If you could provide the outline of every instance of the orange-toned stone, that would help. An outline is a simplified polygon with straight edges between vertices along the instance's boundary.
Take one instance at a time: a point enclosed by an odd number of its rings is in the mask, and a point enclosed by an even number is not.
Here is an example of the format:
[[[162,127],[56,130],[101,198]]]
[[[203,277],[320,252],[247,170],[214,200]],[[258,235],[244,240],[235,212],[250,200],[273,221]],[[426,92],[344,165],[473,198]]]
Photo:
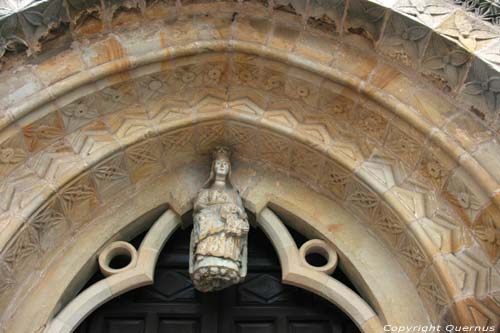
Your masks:
[[[33,67],[34,72],[44,84],[49,85],[64,79],[71,75],[79,72],[85,69],[85,65],[81,59],[81,51],[78,49],[70,49],[49,58],[40,64]]]
[[[377,57],[369,51],[347,46],[336,49],[334,60],[332,66],[340,69],[344,71],[352,74],[362,79],[367,79],[369,75],[377,64]]]
[[[29,152],[37,151],[47,146],[52,142],[64,136],[65,132],[63,126],[63,122],[60,116],[57,112],[53,112],[30,124],[23,127],[23,131],[25,142]]]
[[[472,298],[466,298],[468,299],[460,300],[455,302],[455,307],[458,317],[459,325],[466,326],[493,327],[493,332],[497,332],[500,327],[500,312],[498,312],[498,308],[496,306],[491,308],[482,302],[476,299]]]
[[[303,31],[300,36],[297,42],[294,52],[309,59],[314,59],[320,63],[329,64],[336,58],[337,54],[337,46],[336,41],[331,38],[327,38],[324,34],[315,34],[307,31]]]
[[[452,121],[445,126],[445,131],[456,138],[467,151],[473,151],[480,143],[491,140],[493,136],[493,133],[477,119],[472,114],[461,114],[453,119]]]
[[[90,47],[86,48],[84,53],[83,58],[89,67],[93,67],[102,64],[107,63],[114,60],[119,59],[125,56],[125,52],[120,42],[113,36],[109,36],[102,40],[97,42],[93,43]]]
[[[96,19],[90,15],[88,15],[81,20],[75,28],[75,33],[78,37],[83,38],[92,36],[97,34],[103,31],[104,27],[104,23],[102,20]]]
[[[299,30],[292,27],[287,26],[283,25],[274,25],[268,40],[268,45],[274,48],[282,49],[284,50],[291,51],[294,47],[296,43],[299,36],[300,32]]]
[[[271,22],[266,18],[262,18],[258,17],[254,18],[248,17],[238,17],[234,29],[233,36],[235,39],[254,42],[265,44],[271,27]]]

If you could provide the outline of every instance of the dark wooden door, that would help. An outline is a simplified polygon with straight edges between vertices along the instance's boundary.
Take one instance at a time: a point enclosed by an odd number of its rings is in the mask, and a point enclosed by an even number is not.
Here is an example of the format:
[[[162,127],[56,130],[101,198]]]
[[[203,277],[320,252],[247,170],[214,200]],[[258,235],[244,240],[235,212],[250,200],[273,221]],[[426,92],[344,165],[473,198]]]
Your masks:
[[[319,297],[301,289],[282,284],[280,280],[281,273],[278,259],[271,244],[260,230],[252,229],[249,235],[248,275],[243,283],[216,293],[200,293],[194,289],[188,274],[188,247],[190,230],[179,230],[171,238],[160,256],[156,268],[154,285],[141,288],[131,291],[102,306],[81,324],[76,332],[83,333],[245,333],[349,333],[359,332],[349,318],[334,306]],[[97,274],[92,280],[103,278]],[[344,279],[343,275],[336,278]]]

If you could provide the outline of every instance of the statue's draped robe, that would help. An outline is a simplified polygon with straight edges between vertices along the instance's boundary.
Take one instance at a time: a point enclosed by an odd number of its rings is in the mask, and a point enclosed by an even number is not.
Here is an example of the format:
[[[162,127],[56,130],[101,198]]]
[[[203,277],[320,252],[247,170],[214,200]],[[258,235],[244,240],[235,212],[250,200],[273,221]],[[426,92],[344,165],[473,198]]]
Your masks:
[[[193,273],[195,286],[202,291],[221,289],[229,285],[239,282],[246,273],[246,256],[247,236],[249,228],[248,219],[238,194],[234,189],[214,189],[208,188],[200,191],[194,204],[194,222],[191,240],[192,262]]]

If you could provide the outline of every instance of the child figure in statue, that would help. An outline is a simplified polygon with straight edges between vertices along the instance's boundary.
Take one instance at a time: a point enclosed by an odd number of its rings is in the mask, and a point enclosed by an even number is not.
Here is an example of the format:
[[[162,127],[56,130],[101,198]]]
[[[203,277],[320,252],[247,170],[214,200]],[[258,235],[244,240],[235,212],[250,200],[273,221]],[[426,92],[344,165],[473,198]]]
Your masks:
[[[230,152],[226,147],[219,147],[215,150],[209,179],[200,191],[194,203],[193,224],[190,247],[190,274],[196,289],[203,292],[220,290],[243,280],[246,275],[247,253],[247,240],[249,228],[248,219],[237,190],[233,188],[230,178],[231,173]]]

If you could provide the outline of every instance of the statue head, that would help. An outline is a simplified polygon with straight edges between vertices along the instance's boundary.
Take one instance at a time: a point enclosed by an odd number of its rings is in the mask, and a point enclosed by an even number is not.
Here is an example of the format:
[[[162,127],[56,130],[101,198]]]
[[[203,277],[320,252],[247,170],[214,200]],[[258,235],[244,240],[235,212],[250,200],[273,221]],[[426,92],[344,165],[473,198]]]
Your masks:
[[[212,186],[215,180],[219,180],[223,179],[225,182],[225,188],[232,188],[231,178],[230,180],[231,173],[230,150],[226,147],[222,146],[218,146],[213,153],[213,157],[209,179],[204,184],[203,188],[207,188]]]

